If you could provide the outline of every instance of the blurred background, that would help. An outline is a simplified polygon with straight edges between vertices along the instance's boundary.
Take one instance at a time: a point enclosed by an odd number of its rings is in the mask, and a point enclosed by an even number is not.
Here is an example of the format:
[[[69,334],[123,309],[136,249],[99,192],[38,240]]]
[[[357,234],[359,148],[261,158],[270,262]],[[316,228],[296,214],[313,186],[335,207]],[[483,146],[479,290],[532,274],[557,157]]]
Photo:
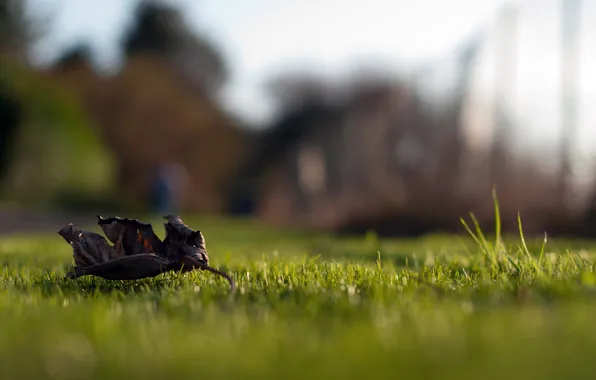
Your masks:
[[[596,34],[596,2],[585,0],[350,0],[252,0],[154,1],[132,0],[0,0],[0,230],[41,225],[55,215],[84,216],[115,213],[124,216],[165,213],[249,217],[271,225],[354,233],[374,230],[383,235],[414,235],[440,231],[463,231],[459,219],[471,212],[489,229],[493,219],[492,189],[496,187],[505,229],[515,230],[518,210],[524,219],[524,232],[592,236],[596,231],[596,185],[594,181],[596,141],[596,45],[588,43]]]

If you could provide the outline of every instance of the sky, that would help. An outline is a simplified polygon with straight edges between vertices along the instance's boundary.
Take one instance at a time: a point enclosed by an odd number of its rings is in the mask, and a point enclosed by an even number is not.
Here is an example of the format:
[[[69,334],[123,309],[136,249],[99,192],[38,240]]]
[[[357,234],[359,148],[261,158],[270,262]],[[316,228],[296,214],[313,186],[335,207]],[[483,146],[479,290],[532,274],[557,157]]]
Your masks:
[[[188,22],[199,31],[206,34],[222,49],[232,68],[232,78],[224,93],[225,101],[232,111],[251,121],[260,122],[267,120],[273,110],[267,106],[261,86],[264,81],[279,71],[305,68],[332,77],[344,75],[360,63],[381,61],[391,69],[408,63],[428,60],[447,52],[480,24],[485,23],[501,1],[497,0],[296,0],[171,0],[166,2],[177,4],[183,9]],[[51,21],[49,31],[34,52],[34,59],[42,64],[54,59],[63,48],[82,40],[91,42],[101,65],[109,68],[119,59],[117,47],[118,39],[130,21],[136,0],[28,0],[33,13],[50,15]],[[419,25],[429,25],[426,29]]]

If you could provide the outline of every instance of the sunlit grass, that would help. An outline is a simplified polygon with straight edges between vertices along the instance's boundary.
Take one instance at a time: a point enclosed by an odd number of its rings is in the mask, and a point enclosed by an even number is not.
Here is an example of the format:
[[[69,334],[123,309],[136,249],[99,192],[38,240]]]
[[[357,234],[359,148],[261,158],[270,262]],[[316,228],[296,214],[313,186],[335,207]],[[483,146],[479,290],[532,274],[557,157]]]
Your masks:
[[[330,235],[268,229],[248,222],[189,218],[186,223],[204,232],[213,265],[234,274],[239,291],[230,298],[225,280],[207,273],[167,274],[151,279],[128,282],[111,282],[91,277],[72,281],[63,278],[71,259],[71,249],[57,234],[0,238],[0,259],[4,265],[0,277],[0,378],[107,379],[136,378],[252,378],[256,379],[402,377],[410,379],[591,378],[596,345],[596,280],[593,249],[588,243],[527,238],[523,235],[502,237],[498,228],[491,239],[470,223],[469,236],[432,236],[416,239],[380,239],[374,235],[339,238]],[[153,222],[161,236],[160,221]]]

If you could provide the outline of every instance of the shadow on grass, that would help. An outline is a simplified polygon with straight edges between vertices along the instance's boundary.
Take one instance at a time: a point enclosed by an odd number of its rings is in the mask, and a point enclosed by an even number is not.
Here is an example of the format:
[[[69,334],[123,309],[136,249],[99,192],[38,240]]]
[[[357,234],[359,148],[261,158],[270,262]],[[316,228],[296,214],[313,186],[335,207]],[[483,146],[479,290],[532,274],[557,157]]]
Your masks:
[[[132,297],[151,298],[158,298],[173,291],[186,290],[200,286],[201,294],[205,294],[211,297],[227,296],[229,292],[229,285],[225,279],[220,279],[215,276],[213,282],[206,283],[197,276],[205,276],[209,277],[214,275],[206,271],[198,271],[182,274],[174,272],[167,272],[154,277],[136,280],[108,280],[94,276],[86,276],[75,279],[66,278],[66,273],[71,270],[71,266],[65,264],[60,271],[45,271],[39,275],[34,275],[24,281],[16,281],[11,286],[11,290],[23,292],[29,292],[33,289],[38,289],[43,297],[50,297],[58,295],[91,298],[108,295],[117,299],[123,299]],[[229,268],[221,267],[222,271],[229,272]]]

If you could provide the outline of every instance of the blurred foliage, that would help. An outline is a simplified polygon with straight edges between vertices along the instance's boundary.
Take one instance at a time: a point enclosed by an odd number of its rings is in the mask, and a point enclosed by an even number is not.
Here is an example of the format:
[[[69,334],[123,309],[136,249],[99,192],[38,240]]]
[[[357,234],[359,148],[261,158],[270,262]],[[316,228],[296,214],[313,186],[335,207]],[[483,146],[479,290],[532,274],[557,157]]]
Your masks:
[[[27,67],[15,63],[5,59],[0,64],[0,82],[5,84],[11,97],[18,100],[22,105],[22,123],[16,132],[12,146],[12,160],[1,185],[3,198],[15,201],[39,204],[50,202],[66,193],[86,194],[90,197],[96,197],[110,189],[113,182],[111,176],[113,162],[108,151],[103,145],[92,128],[92,124],[73,95]]]
[[[225,202],[219,194],[230,169],[238,160],[243,133],[231,127],[231,122],[209,95],[226,81],[227,69],[224,58],[211,43],[192,31],[177,8],[152,1],[140,1],[130,29],[125,32],[121,41],[126,59],[123,68],[112,76],[99,75],[94,69],[90,47],[85,44],[77,44],[64,51],[48,70],[38,70],[15,58],[16,47],[27,53],[29,37],[34,35],[26,17],[23,4],[0,0],[0,16],[10,20],[5,28],[8,39],[0,40],[12,52],[2,62],[0,81],[0,116],[3,121],[2,144],[9,149],[3,149],[5,171],[0,182],[3,199],[30,205],[51,205],[70,208],[93,207],[121,209],[124,202],[134,209],[144,208],[154,171],[161,163],[178,162],[184,166],[191,178],[186,205],[194,211],[213,211],[221,208]]]
[[[29,66],[27,56],[30,48],[41,34],[43,24],[26,12],[26,1],[16,0],[0,0],[0,148],[2,152],[0,159],[0,194],[3,200],[32,205],[47,205],[60,199],[70,199],[74,193],[80,200],[103,197],[112,184],[111,175],[112,163],[108,152],[98,139],[91,122],[74,96],[48,80],[41,72]]]
[[[483,226],[492,224],[491,190],[496,185],[503,200],[503,229],[515,229],[518,211],[529,217],[528,232],[576,230],[590,218],[582,219],[560,208],[554,200],[556,177],[538,170],[534,162],[512,155],[507,141],[496,137],[491,148],[473,148],[472,137],[466,136],[462,129],[465,108],[470,96],[470,73],[486,37],[481,35],[460,47],[448,96],[440,102],[426,96],[420,83],[390,79],[379,70],[363,70],[340,84],[304,71],[277,74],[264,86],[278,112],[277,119],[263,132],[251,133],[224,111],[214,95],[226,81],[230,72],[224,56],[206,36],[184,20],[184,15],[176,6],[149,0],[139,1],[130,25],[120,40],[124,60],[121,70],[109,76],[95,72],[90,46],[79,43],[62,52],[47,72],[27,66],[25,56],[40,32],[39,25],[26,14],[25,0],[0,0],[0,195],[7,200],[80,209],[88,206],[147,210],[156,173],[166,163],[181,168],[184,189],[176,196],[184,212],[253,214],[271,222],[359,233],[373,228],[382,234],[412,234],[459,228],[458,219],[472,210]]]
[[[0,181],[4,176],[12,158],[13,148],[12,144],[16,133],[21,122],[22,107],[20,101],[11,96],[9,84],[0,77]]]
[[[59,69],[64,68],[64,69],[78,65],[82,63],[83,64],[91,66],[92,60],[92,52],[91,48],[88,44],[84,43],[78,43],[65,50],[58,58],[54,63],[53,67]]]
[[[155,170],[164,164],[182,164],[188,179],[179,198],[185,210],[199,212],[220,212],[227,206],[224,191],[225,183],[242,158],[246,133],[235,126],[233,122],[210,97],[204,95],[193,87],[163,58],[140,54],[128,59],[122,69],[112,77],[102,77],[90,68],[85,60],[70,60],[69,64],[55,67],[47,74],[62,88],[77,96],[96,125],[99,135],[115,156],[115,183],[119,198],[135,209],[145,209],[151,192]]]
[[[39,20],[33,20],[26,12],[26,0],[0,0],[0,57],[10,57],[13,59],[23,60],[27,54],[27,50],[30,46],[39,36],[41,32]]]

